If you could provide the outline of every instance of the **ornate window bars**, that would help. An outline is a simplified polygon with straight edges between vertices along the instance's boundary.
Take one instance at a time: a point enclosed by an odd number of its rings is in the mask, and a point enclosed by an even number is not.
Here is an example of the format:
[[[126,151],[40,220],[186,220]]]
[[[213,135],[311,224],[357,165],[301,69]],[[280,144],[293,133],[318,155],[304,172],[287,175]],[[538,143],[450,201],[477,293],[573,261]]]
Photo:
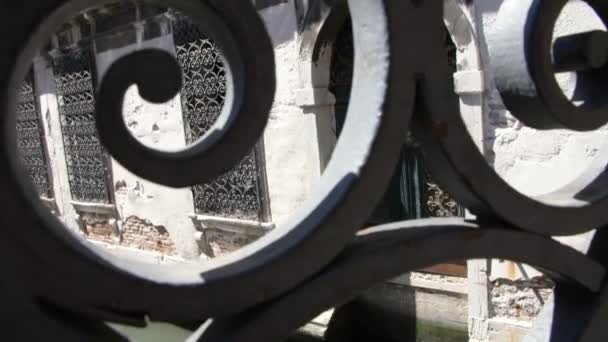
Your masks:
[[[28,173],[29,177],[36,189],[39,196],[49,199],[53,197],[53,191],[50,174],[43,128],[42,124],[40,111],[36,97],[35,87],[32,72],[30,72],[22,83],[17,96],[16,126],[17,146],[20,158]]]
[[[189,18],[175,13],[176,20],[173,21],[173,34],[178,62],[182,71],[183,80],[181,94],[182,108],[187,144],[193,144],[211,128],[224,106],[226,91],[226,73],[221,54],[218,48]],[[193,186],[192,189],[196,214],[209,215],[269,222],[270,218],[264,163],[263,138],[254,149],[231,170],[220,176],[212,182]]]
[[[605,158],[601,159],[567,188],[541,197],[526,196],[509,186],[489,165],[473,140],[459,111],[457,95],[449,91],[448,67],[443,50],[443,3],[439,1],[385,0],[381,1],[348,1],[355,40],[355,79],[343,133],[318,189],[298,215],[242,253],[222,262],[185,264],[182,270],[166,264],[152,268],[133,262],[98,258],[33,203],[39,199],[22,190],[19,170],[14,167],[14,146],[5,146],[0,155],[5,164],[1,196],[5,209],[1,216],[8,234],[1,241],[6,276],[2,277],[3,335],[18,340],[40,340],[54,335],[66,340],[125,341],[106,321],[145,326],[151,319],[197,328],[189,340],[208,341],[282,341],[305,323],[327,308],[346,302],[371,285],[415,269],[455,259],[499,258],[516,260],[546,270],[556,281],[553,323],[545,328],[552,341],[605,341],[608,308],[606,280],[608,200]],[[496,30],[489,32],[488,49],[495,83],[508,109],[524,124],[542,130],[561,128],[591,132],[606,124],[608,108],[601,97],[606,85],[606,38],[595,32],[566,36],[554,46],[552,38],[556,20],[568,0],[505,0],[496,17]],[[250,1],[182,1],[173,3],[203,19],[206,15],[227,25],[243,59],[231,59],[230,64],[240,64],[249,83],[247,93],[223,144],[217,145],[243,156],[262,133],[270,114],[275,86],[272,40]],[[424,146],[426,165],[445,189],[481,219],[425,219],[400,222],[359,231],[382,196],[402,151],[403,135],[412,125],[416,139]],[[116,101],[132,83],[147,87],[146,100],[160,100],[177,96],[180,72],[171,54],[149,49],[116,61],[108,73],[113,77],[99,84],[98,106],[108,111],[96,111],[100,138],[113,156],[145,155],[143,147],[115,139],[116,119],[123,115]],[[56,20],[44,21],[56,2],[38,0],[26,6],[4,5],[0,22],[3,32],[14,32],[4,40],[5,63],[0,64],[0,87],[6,95],[15,85],[13,76],[22,77],[35,50],[33,45],[46,43],[37,32],[57,30],[55,23],[68,18],[68,10],[85,10],[86,3],[77,2],[49,15]],[[189,159],[177,153],[165,158],[148,158],[144,164],[129,167],[150,179],[161,179],[166,186],[189,186],[208,179],[233,161],[219,159],[210,149]],[[591,106],[577,106],[566,98],[555,79],[555,70],[576,70],[586,84],[581,95],[590,95]],[[551,237],[584,233],[596,230],[587,253],[570,248]],[[10,102],[2,96],[2,139],[10,138]],[[586,1],[607,24],[608,8],[602,2]],[[209,172],[193,166],[208,160],[216,161]],[[159,174],[151,167],[171,163]],[[176,160],[183,163],[180,172],[175,172]]]
[[[106,155],[98,137],[95,121],[95,112],[94,77],[92,53],[90,47],[86,46],[63,51],[61,55],[53,59],[53,67],[64,146],[71,194],[74,201],[96,203],[111,203],[111,196],[109,190],[109,164]]]

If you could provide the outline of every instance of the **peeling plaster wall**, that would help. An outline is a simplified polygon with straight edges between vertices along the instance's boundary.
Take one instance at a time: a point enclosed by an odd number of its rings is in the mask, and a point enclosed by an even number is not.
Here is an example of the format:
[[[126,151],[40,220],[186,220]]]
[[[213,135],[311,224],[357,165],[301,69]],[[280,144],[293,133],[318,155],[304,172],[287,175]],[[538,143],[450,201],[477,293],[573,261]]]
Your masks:
[[[190,188],[178,189],[169,188],[142,179],[134,175],[114,160],[112,166],[117,209],[125,224],[125,231],[138,230],[130,226],[133,221],[126,218],[136,218],[150,226],[161,226],[165,228],[178,253],[186,259],[198,258],[199,252],[194,236],[196,230],[189,217],[194,211],[192,194]],[[164,150],[174,150],[184,147],[186,143],[179,95],[165,104],[160,105],[148,103],[139,96],[137,87],[133,86],[127,92],[123,106],[126,122],[132,134],[141,142],[153,148]],[[102,52],[97,55],[98,74],[102,76],[112,62],[130,52],[144,48],[159,48],[175,54],[172,35],[165,36],[120,48]],[[145,245],[146,235],[141,234],[141,245]]]

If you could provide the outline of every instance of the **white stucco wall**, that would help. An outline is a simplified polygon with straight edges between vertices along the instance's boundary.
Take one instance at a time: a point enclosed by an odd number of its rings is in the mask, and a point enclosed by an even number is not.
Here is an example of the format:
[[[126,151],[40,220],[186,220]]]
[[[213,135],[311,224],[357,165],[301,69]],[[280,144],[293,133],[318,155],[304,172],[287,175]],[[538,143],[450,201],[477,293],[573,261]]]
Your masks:
[[[113,160],[112,167],[117,210],[123,222],[132,217],[147,221],[152,225],[164,227],[168,232],[179,254],[188,259],[197,258],[200,253],[194,238],[196,230],[189,216],[194,213],[194,207],[192,193],[189,188],[177,189],[162,186],[137,177]],[[147,102],[140,97],[136,86],[132,86],[127,92],[123,106],[123,111],[127,125],[133,135],[141,142],[153,148],[161,150],[176,150],[184,147],[186,143],[180,99],[179,95],[168,102],[160,105]],[[98,53],[96,57],[98,74],[102,75],[113,62],[128,53],[142,48],[159,48],[175,54],[173,39],[171,34],[135,44]]]
[[[322,166],[322,157],[319,151],[319,138],[332,140],[326,135],[331,131],[327,128],[331,121],[322,120],[319,126],[315,111],[308,111],[298,104],[298,93],[303,88],[300,73],[301,61],[294,0],[285,3],[260,11],[272,39],[275,51],[277,89],[267,128],[264,134],[265,144],[266,164],[271,210],[273,221],[279,225],[307,199],[320,177]]]
[[[71,195],[64,149],[63,138],[61,132],[61,123],[59,113],[55,86],[52,68],[49,62],[43,58],[36,58],[33,63],[34,81],[39,102],[46,142],[48,159],[51,174],[49,176],[52,180],[53,185],[54,199],[59,210],[58,217],[68,228],[74,232],[78,232],[79,228],[76,219],[77,214],[71,203]]]

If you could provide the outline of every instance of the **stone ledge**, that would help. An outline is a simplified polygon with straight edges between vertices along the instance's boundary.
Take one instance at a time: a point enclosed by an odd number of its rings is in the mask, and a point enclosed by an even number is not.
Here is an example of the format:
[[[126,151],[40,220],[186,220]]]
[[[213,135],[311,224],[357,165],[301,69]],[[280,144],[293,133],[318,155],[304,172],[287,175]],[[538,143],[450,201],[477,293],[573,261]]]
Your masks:
[[[430,279],[426,279],[413,276],[415,272],[409,273],[390,280],[387,282],[392,284],[402,285],[424,289],[427,289],[445,292],[468,295],[468,283],[466,278],[460,278],[456,277],[435,275]]]
[[[85,214],[102,215],[108,217],[108,223],[111,227],[115,245],[119,243],[122,231],[122,222],[118,218],[118,214],[115,205],[111,204],[77,202],[78,201],[70,201],[76,212],[75,218],[80,232],[86,235],[89,233],[86,225]]]
[[[110,215],[116,215],[116,206],[112,204],[94,203],[88,203],[73,201],[70,201],[76,212],[85,213],[95,214]]]
[[[197,229],[201,230],[215,229],[227,232],[255,236],[263,236],[269,231],[275,228],[275,224],[271,222],[262,222],[247,220],[235,219],[204,215],[190,215],[191,219],[196,223],[200,223],[200,229],[197,224]]]

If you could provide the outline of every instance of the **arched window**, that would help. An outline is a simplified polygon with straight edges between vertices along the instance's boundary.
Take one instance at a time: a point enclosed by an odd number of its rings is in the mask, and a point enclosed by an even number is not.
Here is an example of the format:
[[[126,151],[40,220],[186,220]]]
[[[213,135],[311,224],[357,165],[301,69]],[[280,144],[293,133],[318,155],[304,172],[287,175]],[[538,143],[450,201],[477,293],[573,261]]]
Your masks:
[[[419,149],[413,138],[409,136],[402,149],[400,161],[385,195],[368,221],[368,225],[373,225],[407,219],[434,217],[464,216],[464,209],[459,205],[433,181],[423,163]],[[329,89],[335,96],[336,100],[335,107],[336,131],[339,136],[343,126],[347,110],[350,94],[353,74],[354,52],[352,29],[350,19],[346,19],[340,30],[333,46]],[[456,72],[456,49],[446,28],[445,32],[446,42],[446,53],[452,73]]]

